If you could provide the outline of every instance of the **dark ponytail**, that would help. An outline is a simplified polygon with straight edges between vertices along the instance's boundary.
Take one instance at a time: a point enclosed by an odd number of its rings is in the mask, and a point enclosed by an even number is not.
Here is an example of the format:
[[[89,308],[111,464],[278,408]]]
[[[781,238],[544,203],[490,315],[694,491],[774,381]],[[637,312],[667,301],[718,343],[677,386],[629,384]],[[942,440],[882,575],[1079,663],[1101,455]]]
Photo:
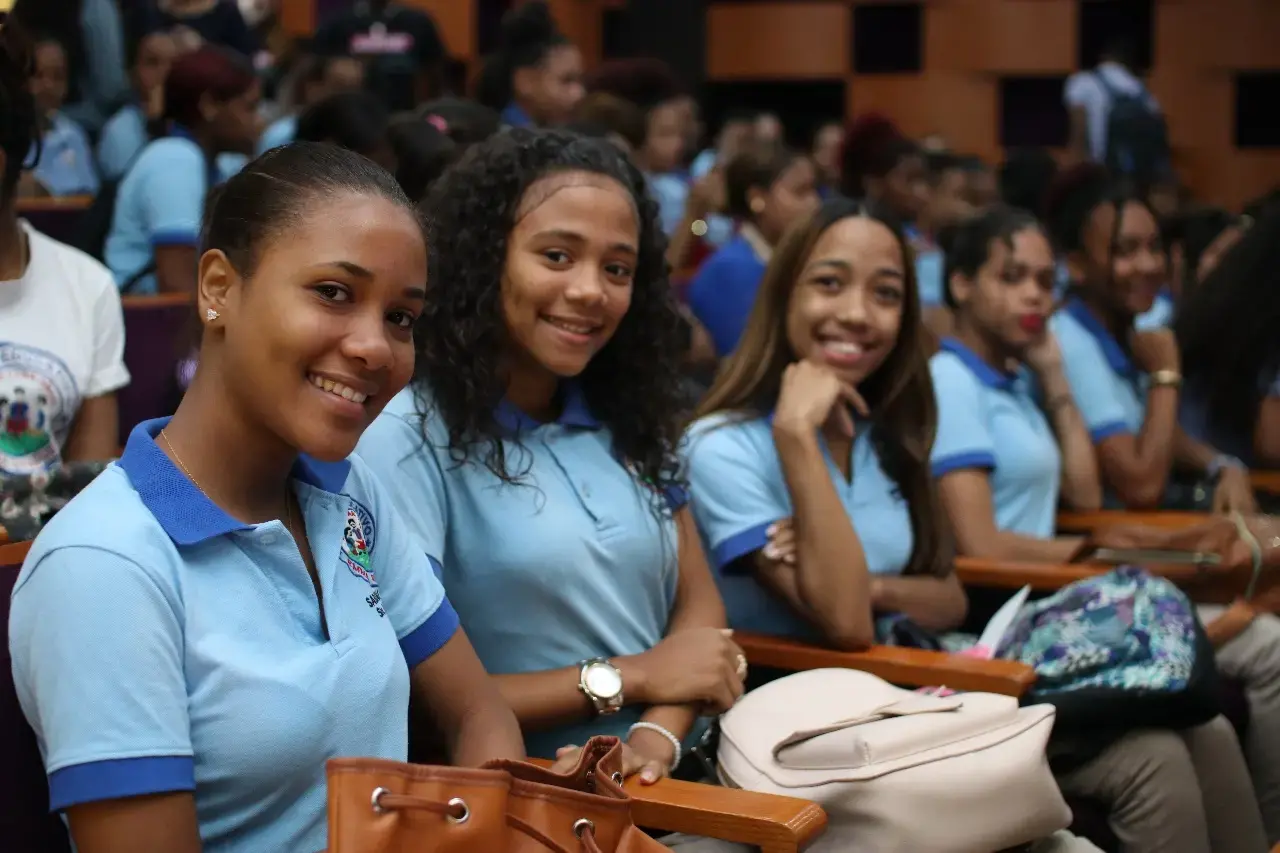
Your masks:
[[[541,0],[531,0],[510,11],[503,17],[498,49],[485,59],[476,88],[476,99],[482,104],[495,110],[502,111],[513,99],[512,77],[517,70],[540,65],[554,46],[569,43],[556,26],[546,3]]]

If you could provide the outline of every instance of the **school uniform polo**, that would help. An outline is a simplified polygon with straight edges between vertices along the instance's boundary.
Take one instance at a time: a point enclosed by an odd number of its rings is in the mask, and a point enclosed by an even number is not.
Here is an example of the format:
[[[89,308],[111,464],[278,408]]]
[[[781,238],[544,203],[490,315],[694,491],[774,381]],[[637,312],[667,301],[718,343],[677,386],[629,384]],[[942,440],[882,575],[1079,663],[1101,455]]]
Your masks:
[[[1072,297],[1050,318],[1049,327],[1056,336],[1063,355],[1064,371],[1077,406],[1095,445],[1116,434],[1138,434],[1144,420],[1147,378],[1122,346],[1081,301]]]
[[[958,470],[977,469],[987,472],[997,529],[1045,538],[1053,535],[1061,472],[1060,452],[1051,428],[1036,399],[1032,379],[1025,367],[1013,374],[993,368],[957,339],[947,337],[929,363],[938,408],[938,427],[931,455],[932,474],[936,479]]]
[[[540,423],[505,401],[494,414],[509,438],[504,441],[507,470],[522,475],[518,484],[504,483],[484,465],[485,443],[465,463],[456,462],[449,450],[447,432],[427,389],[406,388],[390,403],[361,439],[356,453],[375,472],[413,528],[429,540],[443,541],[442,579],[472,643],[488,671],[495,674],[537,672],[574,666],[586,659],[640,654],[656,646],[665,636],[678,581],[678,538],[672,514],[685,500],[682,489],[663,495],[639,480],[615,455],[611,433],[592,415],[577,385],[567,384],[562,414],[555,422]],[[618,713],[544,731],[525,732],[529,754],[549,758],[565,744],[582,744],[590,735],[625,735],[644,709],[632,704]],[[421,412],[427,412],[425,439]]]
[[[1150,309],[1135,318],[1135,327],[1142,331],[1164,328],[1171,326],[1175,316],[1175,306],[1173,294],[1165,287],[1157,295]]]
[[[744,236],[739,235],[715,253],[701,266],[688,288],[688,304],[697,319],[707,330],[713,341],[718,356],[726,356],[735,349],[746,325],[767,266]]]
[[[9,628],[14,678],[23,711],[34,729],[49,777],[51,807],[57,811],[82,803],[166,792],[193,790],[204,851],[317,851],[327,846],[324,762],[332,756],[362,756],[406,760],[410,670],[438,650],[457,630],[458,622],[419,539],[411,536],[384,492],[364,465],[298,459],[291,483],[299,502],[324,599],[325,633],[313,584],[289,532],[279,520],[247,525],[226,514],[174,465],[155,442],[165,419],[136,426],[121,457],[51,520],[35,542],[14,588]]]
[[[44,133],[40,145],[38,160],[33,171],[35,178],[54,196],[93,195],[98,191],[99,181],[88,136],[79,124],[59,112],[52,116],[49,129]],[[27,161],[31,163],[37,149],[34,142]]]
[[[141,106],[134,103],[126,105],[111,116],[104,126],[97,145],[97,160],[102,179],[109,181],[120,180],[134,159],[149,141],[146,118]]]
[[[210,164],[198,144],[188,134],[177,132],[148,144],[135,159],[119,185],[110,229],[105,242],[104,259],[120,286],[153,262],[155,249],[168,246],[197,246],[206,191],[218,182],[217,165]],[[139,279],[132,292],[142,294],[155,293],[156,275],[149,273]]]
[[[766,546],[768,527],[794,513],[772,434],[771,418],[716,414],[696,421],[687,435],[684,448],[692,509],[708,556],[715,570],[732,628],[817,641],[819,633],[756,581],[748,556]],[[913,550],[913,537],[907,504],[881,466],[870,439],[870,426],[862,423],[851,450],[851,477],[846,481],[824,446],[827,470],[862,545],[868,569],[872,574],[897,575],[905,569]]]
[[[257,144],[255,154],[260,155],[274,148],[293,142],[296,138],[297,122],[297,116],[292,114],[278,118],[266,127]]]

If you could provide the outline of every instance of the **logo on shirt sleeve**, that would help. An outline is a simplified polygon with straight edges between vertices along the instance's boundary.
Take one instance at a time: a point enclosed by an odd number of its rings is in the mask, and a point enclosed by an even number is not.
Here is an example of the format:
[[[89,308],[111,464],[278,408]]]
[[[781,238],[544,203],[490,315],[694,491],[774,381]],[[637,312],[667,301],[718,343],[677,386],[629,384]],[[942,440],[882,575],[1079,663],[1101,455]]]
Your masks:
[[[371,564],[371,552],[374,544],[375,528],[374,521],[368,510],[353,499],[347,509],[340,556],[341,561],[352,573],[372,586],[376,586],[377,582]]]

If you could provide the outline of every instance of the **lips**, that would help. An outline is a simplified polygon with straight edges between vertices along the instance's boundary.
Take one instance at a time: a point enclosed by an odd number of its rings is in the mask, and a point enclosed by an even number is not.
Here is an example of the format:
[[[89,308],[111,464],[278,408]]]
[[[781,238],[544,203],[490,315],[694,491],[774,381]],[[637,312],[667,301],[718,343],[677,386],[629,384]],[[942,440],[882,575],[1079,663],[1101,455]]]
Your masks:
[[[1035,334],[1044,331],[1046,320],[1042,315],[1032,314],[1026,314],[1019,317],[1018,322],[1020,327],[1026,332]]]

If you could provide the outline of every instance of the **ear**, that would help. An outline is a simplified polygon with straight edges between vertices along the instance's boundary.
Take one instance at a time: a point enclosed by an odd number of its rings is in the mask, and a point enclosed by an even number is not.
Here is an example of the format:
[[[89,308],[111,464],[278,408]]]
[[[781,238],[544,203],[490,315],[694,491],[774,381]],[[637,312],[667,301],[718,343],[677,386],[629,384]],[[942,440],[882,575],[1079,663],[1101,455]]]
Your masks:
[[[537,86],[537,77],[541,71],[535,66],[528,66],[517,69],[512,75],[512,89],[513,95],[524,98]]]
[[[234,296],[243,283],[241,276],[221,250],[208,250],[200,257],[198,266],[197,305],[200,319],[207,327],[222,323],[227,315],[229,305],[234,304]],[[216,312],[218,318],[210,319],[210,310]]]
[[[767,204],[764,191],[757,187],[748,189],[746,197],[749,209],[753,214],[758,215],[763,212]]]
[[[1069,252],[1065,256],[1065,261],[1071,282],[1080,282],[1086,280],[1087,276],[1087,259],[1082,251],[1077,250]]]
[[[974,279],[960,272],[954,272],[946,284],[957,307],[965,306],[971,298],[975,284]]]
[[[198,109],[201,117],[207,124],[212,122],[217,118],[218,104],[215,98],[210,93],[206,93],[200,97],[198,104]]]

